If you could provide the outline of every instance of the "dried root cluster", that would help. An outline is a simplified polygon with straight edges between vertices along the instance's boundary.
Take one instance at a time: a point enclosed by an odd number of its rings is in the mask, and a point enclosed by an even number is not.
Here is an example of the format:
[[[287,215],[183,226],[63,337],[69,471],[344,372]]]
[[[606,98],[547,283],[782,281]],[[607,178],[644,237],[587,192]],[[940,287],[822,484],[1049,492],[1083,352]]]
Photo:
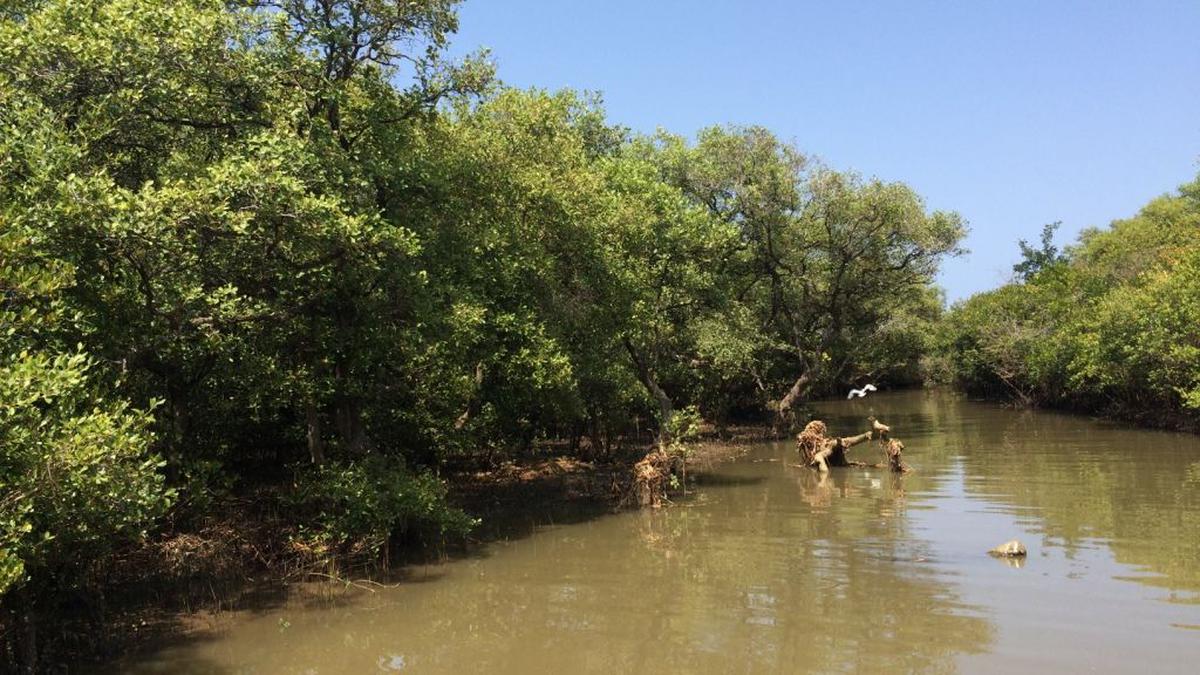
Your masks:
[[[903,473],[910,470],[901,457],[904,447],[901,441],[890,437],[890,427],[873,418],[869,418],[870,430],[855,436],[843,437],[829,437],[826,423],[819,420],[810,421],[801,433],[797,435],[797,448],[804,465],[815,468],[823,472],[828,470],[830,466],[869,466],[881,468],[886,467],[894,472]],[[877,440],[881,451],[885,455],[886,463],[876,464],[868,464],[849,460],[846,455],[847,449],[871,440]]]
[[[641,507],[659,507],[666,503],[668,493],[676,482],[682,480],[684,458],[659,448],[650,452],[633,466],[633,480],[628,492],[623,500],[624,505],[634,504]]]

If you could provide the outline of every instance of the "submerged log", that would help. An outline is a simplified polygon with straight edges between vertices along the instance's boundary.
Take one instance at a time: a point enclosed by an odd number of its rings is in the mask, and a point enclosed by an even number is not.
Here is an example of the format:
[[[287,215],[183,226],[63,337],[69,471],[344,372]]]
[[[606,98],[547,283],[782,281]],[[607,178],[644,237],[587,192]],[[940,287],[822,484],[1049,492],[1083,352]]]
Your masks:
[[[902,461],[903,442],[890,438],[890,427],[873,418],[867,418],[871,425],[870,430],[854,436],[829,438],[827,427],[824,422],[817,420],[811,421],[797,437],[797,446],[805,465],[815,468],[822,472],[827,472],[830,466],[882,466],[851,462],[846,456],[846,451],[850,448],[871,440],[878,440],[881,448],[888,460],[886,466],[894,472],[902,473],[910,470]]]

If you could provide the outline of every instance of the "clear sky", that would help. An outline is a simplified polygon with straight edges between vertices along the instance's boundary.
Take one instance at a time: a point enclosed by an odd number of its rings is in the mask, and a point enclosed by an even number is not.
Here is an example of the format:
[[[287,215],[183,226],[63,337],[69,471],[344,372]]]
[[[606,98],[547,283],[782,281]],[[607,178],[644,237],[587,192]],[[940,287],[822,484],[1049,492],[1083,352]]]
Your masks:
[[[456,54],[490,47],[504,82],[518,87],[575,88],[602,92],[611,121],[648,133],[659,127],[686,135],[711,124],[761,124],[832,167],[911,184],[933,208],[959,211],[970,223],[969,254],[945,264],[940,280],[951,301],[1005,282],[1018,256],[1016,239],[1037,240],[1042,224],[1062,220],[1058,243],[1071,242],[1080,229],[1134,214],[1143,203],[1195,177],[1200,169],[1200,0],[1055,2],[969,1],[814,2],[693,0],[466,0],[460,7],[461,29],[453,44]]]

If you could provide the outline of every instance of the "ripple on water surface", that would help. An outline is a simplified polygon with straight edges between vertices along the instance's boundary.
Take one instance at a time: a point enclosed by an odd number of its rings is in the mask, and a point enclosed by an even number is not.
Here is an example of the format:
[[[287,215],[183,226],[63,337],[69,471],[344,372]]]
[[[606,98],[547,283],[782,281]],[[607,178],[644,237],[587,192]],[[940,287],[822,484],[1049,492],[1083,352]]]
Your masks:
[[[1071,416],[1015,411],[917,391],[818,405],[833,433],[856,433],[870,414],[891,424],[916,472],[900,477],[875,469],[838,469],[825,476],[795,466],[790,444],[763,444],[735,464],[717,467],[685,503],[664,510],[603,515],[574,524],[545,527],[436,568],[427,583],[406,583],[374,593],[348,594],[335,603],[292,603],[229,616],[219,634],[171,645],[119,665],[126,672],[358,673],[363,672],[644,672],[1013,671],[1193,672],[1200,649],[1200,442],[1194,436],[1130,430]],[[1028,560],[1004,562],[985,555],[986,550],[1014,537],[1029,546]],[[870,446],[858,446],[851,455],[873,460]]]

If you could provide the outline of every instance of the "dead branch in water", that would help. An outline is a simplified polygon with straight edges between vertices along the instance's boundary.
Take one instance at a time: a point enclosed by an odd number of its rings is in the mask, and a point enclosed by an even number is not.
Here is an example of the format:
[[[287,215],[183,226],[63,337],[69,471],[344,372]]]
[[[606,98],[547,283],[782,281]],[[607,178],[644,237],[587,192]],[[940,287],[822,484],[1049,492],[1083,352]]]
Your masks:
[[[846,456],[846,451],[850,448],[870,440],[878,440],[880,448],[887,459],[887,467],[894,472],[902,473],[910,470],[902,460],[903,443],[898,440],[890,438],[890,427],[873,418],[869,418],[871,429],[858,435],[846,437],[829,437],[826,424],[819,420],[811,421],[797,437],[797,448],[805,465],[816,468],[822,472],[827,472],[830,466],[877,466],[881,467],[886,465],[869,465],[859,462],[852,462]]]
[[[870,417],[871,429],[855,436],[841,437],[829,437],[827,427],[824,422],[817,420],[810,422],[797,437],[797,443],[804,465],[816,468],[822,472],[828,472],[830,466],[870,466],[889,469],[897,474],[910,471],[902,460],[903,443],[890,437],[890,427]],[[669,502],[668,495],[672,488],[682,485],[685,478],[685,461],[683,457],[660,446],[652,450],[633,466],[631,481],[624,490],[621,506],[659,507]],[[880,449],[886,458],[886,463],[870,464],[850,461],[845,455],[848,449],[871,440],[878,440]]]

